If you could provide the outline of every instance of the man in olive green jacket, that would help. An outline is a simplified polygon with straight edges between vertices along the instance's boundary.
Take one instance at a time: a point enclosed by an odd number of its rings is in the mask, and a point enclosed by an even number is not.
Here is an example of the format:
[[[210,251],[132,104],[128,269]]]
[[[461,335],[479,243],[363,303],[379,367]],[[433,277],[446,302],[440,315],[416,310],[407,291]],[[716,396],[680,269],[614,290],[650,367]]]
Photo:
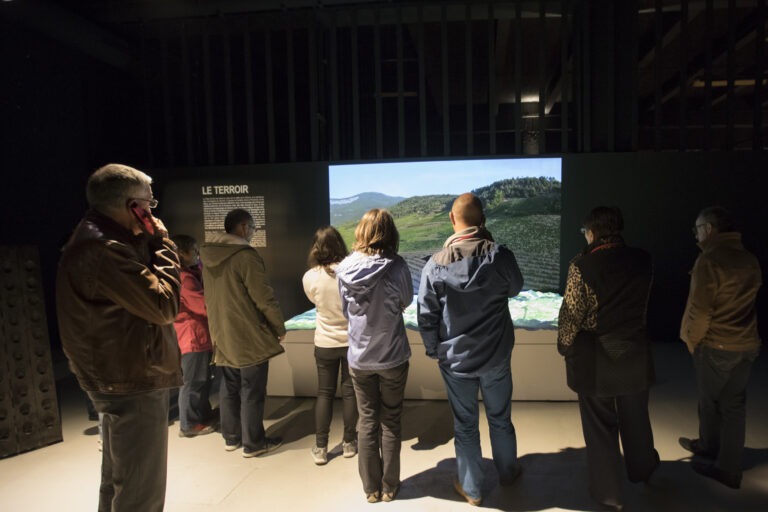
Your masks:
[[[223,379],[220,397],[221,427],[227,450],[232,451],[242,446],[244,457],[260,456],[274,450],[282,443],[282,439],[266,437],[263,422],[269,359],[285,351],[280,344],[285,335],[284,318],[266,274],[263,259],[249,243],[256,229],[250,213],[241,209],[234,209],[225,217],[225,231],[200,248],[206,292],[205,296],[213,345],[213,363],[222,367]]]
[[[751,366],[758,353],[760,342],[758,335],[755,304],[757,293],[761,285],[761,271],[757,259],[743,247],[740,234],[734,231],[733,222],[728,212],[719,206],[703,209],[696,220],[693,230],[702,252],[697,259],[691,272],[690,291],[681,327],[680,336],[693,356],[697,377],[699,400],[699,439],[679,438],[680,445],[697,456],[690,464],[695,471],[732,488],[739,488],[742,476],[741,459],[745,437],[745,410],[746,388]],[[702,463],[697,457],[710,460]]]

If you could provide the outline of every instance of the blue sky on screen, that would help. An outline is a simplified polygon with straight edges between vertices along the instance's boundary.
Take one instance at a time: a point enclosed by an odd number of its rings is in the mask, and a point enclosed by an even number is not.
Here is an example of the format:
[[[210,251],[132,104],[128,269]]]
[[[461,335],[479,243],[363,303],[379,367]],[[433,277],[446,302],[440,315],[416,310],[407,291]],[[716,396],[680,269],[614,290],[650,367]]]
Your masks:
[[[329,186],[330,198],[335,199],[347,198],[365,192],[377,192],[392,196],[410,197],[420,195],[445,194],[458,194],[482,187],[503,179],[526,177],[551,177],[561,181],[561,158],[526,158],[524,159],[492,159],[449,161],[434,161],[333,165],[329,166]]]

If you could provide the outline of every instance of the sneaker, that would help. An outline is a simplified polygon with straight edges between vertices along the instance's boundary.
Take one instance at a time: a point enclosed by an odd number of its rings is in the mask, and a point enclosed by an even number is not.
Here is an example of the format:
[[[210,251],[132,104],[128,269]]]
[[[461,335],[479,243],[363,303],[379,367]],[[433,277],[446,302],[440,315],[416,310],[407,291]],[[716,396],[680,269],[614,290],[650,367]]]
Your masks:
[[[316,465],[323,465],[328,462],[327,455],[327,447],[320,447],[316,445],[312,447],[311,452],[313,458]]]
[[[374,503],[378,502],[381,498],[381,494],[380,491],[375,491],[366,495],[366,499],[368,503]]]
[[[277,437],[273,438],[265,438],[265,442],[264,446],[253,451],[247,451],[244,449],[242,456],[246,458],[258,457],[274,451],[281,446],[283,442],[282,438]]]
[[[358,450],[357,446],[357,442],[358,441],[354,440],[349,442],[343,442],[342,444],[343,458],[352,458],[357,454]]]
[[[214,426],[201,424],[195,424],[191,428],[186,430],[182,429],[179,430],[179,437],[185,438],[192,437],[209,434],[215,431]]]
[[[470,496],[466,493],[456,478],[453,482],[454,484],[454,488],[458,494],[462,496],[470,505],[475,506],[480,506],[483,498],[477,497],[479,498],[474,498]]]
[[[225,450],[229,452],[234,451],[241,447],[242,443],[238,441],[239,442],[231,443],[227,443],[225,446]]]
[[[387,491],[382,493],[382,501],[387,502],[393,502],[396,497],[400,489],[400,488],[399,484],[395,489],[391,491]]]

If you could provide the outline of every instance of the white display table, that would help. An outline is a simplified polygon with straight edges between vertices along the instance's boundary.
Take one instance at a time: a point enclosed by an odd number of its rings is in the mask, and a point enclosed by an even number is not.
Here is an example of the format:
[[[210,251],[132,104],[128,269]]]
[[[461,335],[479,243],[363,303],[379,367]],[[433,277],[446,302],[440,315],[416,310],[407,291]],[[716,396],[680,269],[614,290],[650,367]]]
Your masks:
[[[513,400],[546,401],[576,400],[576,395],[566,386],[564,359],[558,354],[556,346],[557,329],[535,329],[515,328],[516,342],[512,354]],[[317,382],[313,342],[314,328],[289,330],[283,343],[287,352],[270,360],[268,394],[275,396],[294,396],[309,397],[316,396]],[[436,361],[427,357],[418,331],[412,328],[406,328],[412,353],[411,364],[404,397],[411,399],[446,399],[443,382]],[[409,311],[406,311],[406,325],[414,324],[408,320]]]

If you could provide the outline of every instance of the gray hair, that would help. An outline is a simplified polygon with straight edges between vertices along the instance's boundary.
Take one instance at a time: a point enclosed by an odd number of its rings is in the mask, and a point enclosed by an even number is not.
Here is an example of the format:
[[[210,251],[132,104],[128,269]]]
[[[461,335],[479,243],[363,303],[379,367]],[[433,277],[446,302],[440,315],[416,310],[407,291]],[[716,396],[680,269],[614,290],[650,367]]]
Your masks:
[[[698,216],[707,223],[711,224],[718,232],[726,232],[735,231],[736,229],[735,223],[729,211],[720,206],[713,206],[702,209]]]
[[[152,182],[151,177],[136,169],[125,165],[112,163],[98,169],[89,177],[86,188],[86,197],[90,207],[99,210],[108,210],[120,207],[122,203],[135,188],[139,187],[150,186]]]

